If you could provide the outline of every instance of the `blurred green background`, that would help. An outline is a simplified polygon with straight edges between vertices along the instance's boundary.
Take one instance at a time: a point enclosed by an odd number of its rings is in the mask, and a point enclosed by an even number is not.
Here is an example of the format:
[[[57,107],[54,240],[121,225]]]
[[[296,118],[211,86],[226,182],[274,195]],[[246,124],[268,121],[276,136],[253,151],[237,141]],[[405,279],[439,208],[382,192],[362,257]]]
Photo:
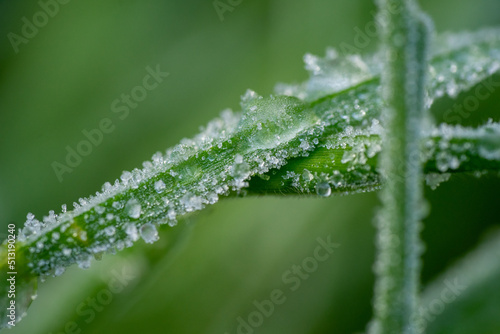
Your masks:
[[[21,34],[24,16],[30,21],[41,8],[37,1],[0,1],[0,236],[5,236],[7,223],[15,222],[20,227],[29,211],[39,218],[98,190],[104,182],[116,179],[123,171],[138,167],[154,153],[175,145],[181,138],[195,135],[199,128],[226,108],[239,109],[239,98],[248,87],[264,95],[271,94],[275,83],[301,81],[307,78],[301,59],[306,52],[323,55],[326,46],[338,46],[343,42],[353,45],[357,27],[363,30],[366,23],[373,20],[374,5],[370,0],[256,1],[245,0],[224,13],[222,22],[211,0],[173,1],[90,0],[68,2],[15,53],[7,33]],[[47,279],[26,318],[9,333],[237,333],[238,317],[246,319],[256,309],[253,302],[268,299],[274,288],[284,290],[286,299],[253,333],[354,333],[363,331],[371,316],[374,249],[373,214],[378,204],[376,193],[324,199],[301,197],[287,198],[265,197],[227,200],[188,218],[176,227],[163,229],[159,243],[146,246],[140,241],[138,246],[114,256],[107,255],[88,270],[73,268],[60,277]],[[485,232],[499,224],[499,179],[495,177],[474,178],[462,174],[434,191],[425,191],[432,209],[422,233],[427,246],[422,279],[425,284],[478,243]],[[420,4],[434,19],[438,31],[471,29],[500,24],[500,2],[496,0],[425,0]],[[71,173],[64,174],[62,183],[57,178],[51,163],[64,162],[67,145],[74,148],[84,137],[81,131],[95,129],[103,118],[111,118],[115,127]],[[147,66],[156,67],[171,74],[122,120],[111,109],[111,102],[141,83]],[[282,280],[283,273],[313,254],[318,239],[329,237],[341,246],[292,292]],[[466,121],[478,123],[492,116],[498,121],[499,92]],[[124,269],[133,276],[120,293],[105,294],[109,280]],[[92,299],[112,295],[112,302],[97,302],[92,318],[77,311],[90,310]],[[376,39],[371,39],[364,51],[376,50]],[[442,108],[451,102],[444,100]]]

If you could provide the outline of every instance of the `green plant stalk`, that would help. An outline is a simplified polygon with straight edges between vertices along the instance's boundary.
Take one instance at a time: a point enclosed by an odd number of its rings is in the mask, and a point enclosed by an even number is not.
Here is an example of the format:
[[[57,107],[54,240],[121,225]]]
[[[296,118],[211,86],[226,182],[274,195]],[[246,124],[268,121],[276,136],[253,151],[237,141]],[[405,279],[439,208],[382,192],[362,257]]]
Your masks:
[[[425,20],[412,0],[379,0],[380,11],[389,13],[382,35],[383,50],[386,56],[382,74],[382,93],[386,105],[381,116],[385,130],[380,162],[380,169],[385,181],[380,196],[382,207],[377,217],[377,258],[375,267],[376,279],[374,302],[374,314],[375,320],[370,333],[397,334],[406,334],[415,333],[415,323],[419,322],[417,309],[419,297],[420,256],[422,248],[419,233],[423,202],[422,189],[422,168],[420,159],[414,159],[421,156],[421,145],[422,127],[425,115],[424,92],[426,82],[429,29]]]

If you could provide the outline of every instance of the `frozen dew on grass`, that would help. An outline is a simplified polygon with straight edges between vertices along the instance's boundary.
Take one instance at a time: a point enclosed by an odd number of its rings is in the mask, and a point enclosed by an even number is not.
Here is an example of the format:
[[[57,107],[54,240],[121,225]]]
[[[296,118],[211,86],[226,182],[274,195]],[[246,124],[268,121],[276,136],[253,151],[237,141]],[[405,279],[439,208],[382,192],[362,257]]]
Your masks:
[[[132,223],[129,223],[125,225],[125,232],[130,239],[130,240],[134,241],[137,241],[139,238],[139,234],[136,226]]]
[[[156,192],[161,193],[166,189],[166,185],[165,184],[162,180],[159,180],[155,182],[154,187],[156,191]]]
[[[141,205],[138,200],[134,199],[130,199],[125,206],[125,210],[129,217],[134,218],[136,219],[140,217],[141,213]]]
[[[437,189],[437,188],[440,184],[449,180],[452,174],[448,173],[430,173],[425,176],[425,180],[426,184],[427,185],[433,190]]]
[[[328,182],[323,181],[316,184],[316,194],[322,197],[329,197],[331,194],[331,188]]]
[[[158,233],[156,227],[150,223],[147,223],[141,227],[140,232],[141,238],[147,243],[153,243],[159,239]]]
[[[158,228],[164,225],[175,226],[181,217],[216,203],[223,197],[234,194],[244,195],[256,179],[264,185],[273,184],[275,193],[288,191],[312,194],[327,197],[334,193],[347,194],[378,189],[381,181],[374,164],[381,147],[380,111],[383,107],[379,89],[379,55],[341,57],[331,49],[324,58],[306,55],[306,67],[310,73],[310,79],[302,84],[276,87],[277,96],[263,97],[250,90],[242,96],[240,113],[225,109],[219,117],[207,124],[194,138],[184,139],[176,146],[153,155],[152,159],[143,163],[143,168],[124,172],[114,183],[106,182],[99,193],[74,203],[72,211],[64,205],[60,213],[51,212],[41,221],[29,213],[19,236],[30,271],[35,275],[60,273],[63,268],[75,263],[84,268],[89,266],[92,258],[108,252],[112,253],[131,246],[140,238],[149,243],[158,240]],[[452,36],[435,52],[435,57],[431,62],[428,96],[429,104],[444,93],[452,95],[467,89],[498,69],[500,57],[500,35],[497,30],[490,33],[474,33],[463,42],[454,44]],[[492,123],[480,129],[452,128],[445,126],[432,128],[425,135],[433,140],[427,144],[426,161],[435,162],[432,172],[438,174],[455,172],[469,165],[472,158],[495,161],[500,159],[498,148],[498,124]],[[445,177],[429,176],[428,183],[432,186],[437,185]],[[307,165],[293,164],[302,161]],[[445,86],[453,80],[453,86]]]

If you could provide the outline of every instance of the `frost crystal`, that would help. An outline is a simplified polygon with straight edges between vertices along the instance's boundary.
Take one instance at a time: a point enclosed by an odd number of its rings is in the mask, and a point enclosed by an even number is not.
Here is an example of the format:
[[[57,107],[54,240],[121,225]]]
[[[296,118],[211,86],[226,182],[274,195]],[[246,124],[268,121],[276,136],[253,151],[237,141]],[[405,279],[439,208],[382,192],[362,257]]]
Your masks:
[[[165,190],[166,186],[164,182],[162,180],[158,180],[160,181],[155,182],[154,187],[157,193],[161,193]]]
[[[125,206],[125,210],[127,213],[129,217],[134,218],[136,219],[140,217],[141,213],[141,204],[135,199],[130,199]]]
[[[137,228],[134,224],[130,223],[126,225],[125,230],[125,231],[129,238],[133,241],[137,241],[139,238],[139,236]]]
[[[156,230],[155,226],[149,223],[147,224],[146,224],[141,227],[140,234],[143,240],[147,243],[153,243],[159,239],[157,230]]]

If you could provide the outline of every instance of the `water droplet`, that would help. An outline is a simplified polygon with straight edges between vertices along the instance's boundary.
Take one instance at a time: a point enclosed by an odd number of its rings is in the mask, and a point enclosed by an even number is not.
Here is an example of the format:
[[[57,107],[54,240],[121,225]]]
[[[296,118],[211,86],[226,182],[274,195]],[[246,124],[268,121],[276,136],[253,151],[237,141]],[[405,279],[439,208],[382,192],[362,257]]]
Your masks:
[[[320,196],[325,197],[329,197],[331,194],[331,188],[329,184],[329,183],[323,181],[316,184],[316,193]]]
[[[141,213],[141,206],[139,202],[135,199],[130,199],[125,206],[125,210],[129,217],[134,218],[136,219],[140,217]]]
[[[143,240],[147,243],[152,243],[158,240],[159,239],[157,230],[156,230],[155,226],[149,223],[148,223],[144,225],[143,225],[140,230],[140,234]]]

